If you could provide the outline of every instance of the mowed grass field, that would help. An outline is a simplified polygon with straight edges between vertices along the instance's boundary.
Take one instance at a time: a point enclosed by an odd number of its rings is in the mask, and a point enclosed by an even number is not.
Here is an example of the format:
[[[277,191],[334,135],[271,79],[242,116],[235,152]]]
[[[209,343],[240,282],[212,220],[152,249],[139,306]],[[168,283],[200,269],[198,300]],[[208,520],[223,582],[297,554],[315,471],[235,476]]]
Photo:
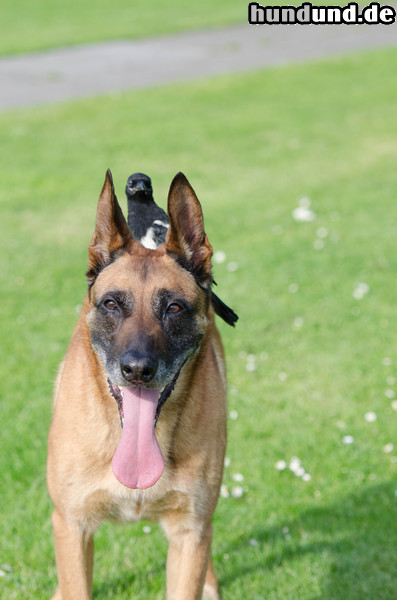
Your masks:
[[[156,201],[164,206],[171,179],[179,169],[187,175],[203,205],[207,232],[216,252],[223,251],[225,260],[214,265],[217,293],[241,315],[235,331],[220,322],[227,355],[229,383],[229,436],[223,493],[214,520],[214,561],[225,600],[374,600],[395,600],[397,579],[396,380],[397,375],[396,306],[397,174],[396,50],[388,50],[318,63],[227,77],[0,115],[1,201],[0,415],[2,432],[0,439],[0,597],[10,600],[50,598],[56,584],[49,502],[45,480],[46,440],[50,420],[53,380],[73,329],[84,294],[87,247],[93,230],[97,200],[107,167],[111,167],[119,199],[124,207],[124,183],[131,171],[142,170],[152,177]],[[94,599],[165,599],[166,540],[158,527],[140,523],[123,527],[107,524],[97,532]]]
[[[148,36],[176,33],[188,30],[247,23],[248,19],[248,2],[244,3],[239,0],[204,0],[187,3],[182,0],[148,2],[144,0],[115,0],[110,3],[105,0],[70,0],[66,3],[55,0],[18,0],[18,2],[4,1],[1,11],[2,34],[0,40],[0,55],[15,54],[45,50],[58,47],[119,39],[133,39]],[[282,5],[284,0],[273,0],[272,6]],[[327,0],[317,0],[316,5],[327,5]],[[289,5],[301,5],[300,0],[292,0]],[[348,2],[336,2],[338,6]]]
[[[0,55],[44,50],[57,47],[111,40],[122,38],[129,39],[147,36],[178,32],[191,29],[226,25],[238,22],[247,22],[248,5],[234,0],[220,0],[216,3],[206,0],[188,5],[181,0],[147,2],[143,0],[135,0],[133,3],[127,0],[115,0],[111,3],[101,0],[87,0],[83,2],[71,0],[66,4],[58,1],[48,0],[38,0],[32,4],[29,0],[21,0],[16,4],[8,1],[2,8],[2,18],[3,30],[0,42]]]

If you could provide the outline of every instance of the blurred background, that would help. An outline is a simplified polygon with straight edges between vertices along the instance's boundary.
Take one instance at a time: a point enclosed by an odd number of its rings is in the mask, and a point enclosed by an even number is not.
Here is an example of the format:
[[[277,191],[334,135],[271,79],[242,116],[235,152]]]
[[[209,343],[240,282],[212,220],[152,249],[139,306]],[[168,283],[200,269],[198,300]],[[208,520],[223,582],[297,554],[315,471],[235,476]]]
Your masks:
[[[229,385],[229,435],[224,481],[215,517],[214,560],[224,599],[281,600],[393,600],[396,594],[397,440],[396,250],[397,228],[397,43],[396,26],[375,26],[369,31],[353,26],[264,28],[247,24],[247,4],[235,0],[212,3],[97,1],[24,1],[2,5],[2,34],[0,42],[0,207],[1,213],[0,402],[0,598],[50,598],[56,586],[49,499],[45,479],[46,443],[51,414],[53,383],[84,298],[87,249],[93,231],[97,201],[107,167],[111,168],[120,205],[126,209],[124,186],[130,173],[141,170],[152,178],[155,201],[164,208],[170,183],[177,170],[185,172],[203,205],[207,235],[214,248],[214,274],[219,294],[241,317],[234,331],[218,319],[226,350]],[[166,542],[157,525],[140,523],[125,527],[105,525],[97,532],[93,598],[164,598]]]

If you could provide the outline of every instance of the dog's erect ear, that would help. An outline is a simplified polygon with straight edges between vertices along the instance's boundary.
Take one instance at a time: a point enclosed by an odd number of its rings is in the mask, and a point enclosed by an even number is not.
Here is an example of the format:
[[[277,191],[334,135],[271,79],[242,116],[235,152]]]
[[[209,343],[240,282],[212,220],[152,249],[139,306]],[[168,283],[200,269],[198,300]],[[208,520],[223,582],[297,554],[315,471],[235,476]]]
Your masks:
[[[99,198],[97,212],[95,230],[89,246],[89,256],[87,276],[88,283],[92,284],[100,271],[112,261],[116,253],[123,251],[133,242],[132,236],[117,200],[114,190],[112,176],[109,168],[106,173],[106,178]]]
[[[211,264],[212,248],[205,233],[202,209],[193,189],[186,178],[182,173],[178,173],[174,178],[171,184],[168,199],[168,212],[170,224],[166,242],[166,248],[169,253],[173,254],[184,267],[192,273],[200,284],[206,286],[212,282]]]

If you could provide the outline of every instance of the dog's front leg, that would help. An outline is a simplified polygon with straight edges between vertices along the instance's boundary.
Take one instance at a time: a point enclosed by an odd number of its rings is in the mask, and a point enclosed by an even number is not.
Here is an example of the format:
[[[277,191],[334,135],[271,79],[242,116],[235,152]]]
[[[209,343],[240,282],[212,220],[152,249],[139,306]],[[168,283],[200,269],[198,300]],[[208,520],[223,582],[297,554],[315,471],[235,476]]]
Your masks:
[[[92,532],[87,533],[76,523],[67,523],[57,510],[54,510],[52,519],[55,543],[55,548],[59,587],[55,595],[53,600],[90,600],[92,593],[92,580],[94,545]]]
[[[167,600],[202,600],[203,597],[215,600],[219,598],[216,579],[214,574],[210,557],[210,552],[212,536],[212,525],[207,525],[204,530],[188,529],[179,524],[166,520],[163,524],[169,543],[167,562]]]

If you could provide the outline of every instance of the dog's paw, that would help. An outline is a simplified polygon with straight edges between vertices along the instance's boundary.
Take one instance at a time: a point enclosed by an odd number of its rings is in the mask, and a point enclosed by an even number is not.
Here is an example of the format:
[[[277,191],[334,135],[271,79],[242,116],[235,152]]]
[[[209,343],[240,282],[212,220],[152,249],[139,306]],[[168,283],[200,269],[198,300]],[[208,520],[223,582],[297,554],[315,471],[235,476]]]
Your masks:
[[[203,593],[202,600],[220,600],[221,598],[219,593],[217,589],[213,586],[206,583],[204,587]]]

